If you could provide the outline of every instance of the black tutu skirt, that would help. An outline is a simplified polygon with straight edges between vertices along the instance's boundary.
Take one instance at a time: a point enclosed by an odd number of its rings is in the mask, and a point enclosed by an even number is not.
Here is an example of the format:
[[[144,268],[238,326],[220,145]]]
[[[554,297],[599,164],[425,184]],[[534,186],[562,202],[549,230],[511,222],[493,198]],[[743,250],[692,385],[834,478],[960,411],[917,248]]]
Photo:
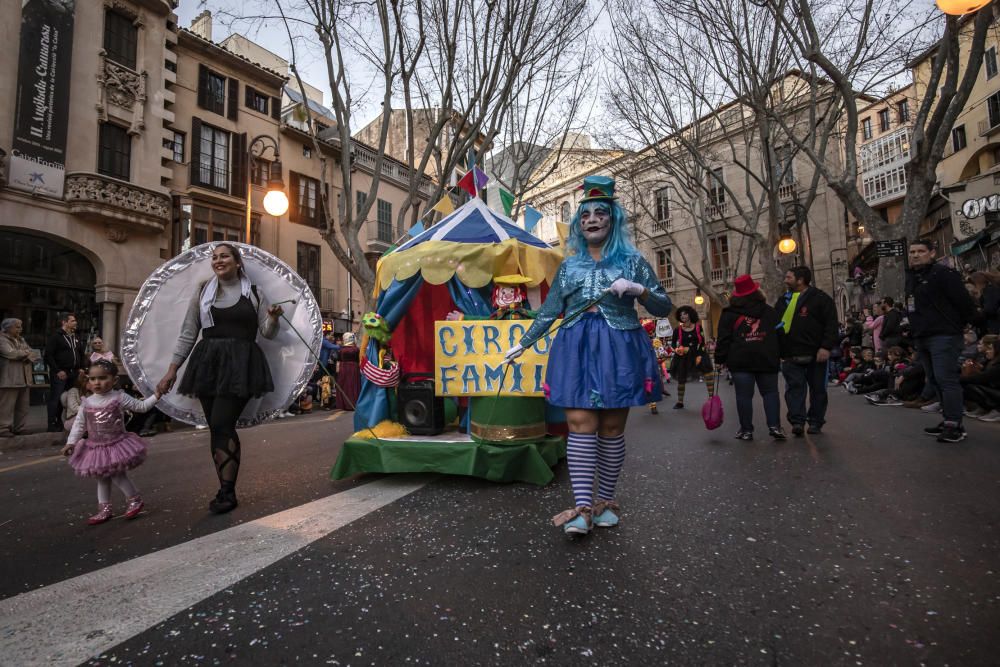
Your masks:
[[[685,383],[689,381],[695,381],[705,374],[713,372],[713,366],[708,353],[703,351],[699,354],[690,351],[684,355],[674,354],[669,371],[673,379],[680,383]],[[701,355],[701,362],[696,361]]]
[[[178,389],[179,394],[197,397],[228,395],[240,397],[259,397],[274,390],[273,380],[265,356],[256,342],[232,338],[204,338],[198,342],[188,360],[187,367]]]

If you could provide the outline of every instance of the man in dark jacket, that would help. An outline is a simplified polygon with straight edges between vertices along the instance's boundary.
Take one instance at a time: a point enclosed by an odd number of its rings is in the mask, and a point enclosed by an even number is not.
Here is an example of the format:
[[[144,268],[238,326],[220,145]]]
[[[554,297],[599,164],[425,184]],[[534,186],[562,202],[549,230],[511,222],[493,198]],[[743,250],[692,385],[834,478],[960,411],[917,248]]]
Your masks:
[[[793,436],[802,436],[807,420],[809,434],[819,434],[823,426],[828,402],[827,390],[829,353],[838,342],[838,319],[835,305],[831,297],[817,288],[811,286],[812,272],[808,267],[798,266],[786,272],[785,285],[790,290],[777,301],[775,308],[781,320],[779,326],[782,363],[781,369],[786,382],[785,400],[788,420],[791,424]],[[809,400],[808,412],[806,408],[807,389]]]
[[[47,405],[48,411],[48,432],[58,432],[63,431],[61,398],[62,394],[75,383],[78,374],[83,368],[85,360],[83,343],[76,337],[77,320],[73,313],[61,313],[60,318],[60,329],[48,339],[44,353],[44,359],[47,365],[50,377],[50,388]]]
[[[894,346],[901,346],[902,342],[902,314],[895,306],[894,300],[890,297],[884,297],[879,304],[879,309],[883,319],[880,335],[881,349],[885,351]]]
[[[944,420],[939,425],[924,429],[927,434],[936,435],[939,442],[959,442],[967,436],[961,422],[964,410],[958,358],[963,346],[963,332],[966,324],[972,321],[976,313],[975,305],[958,272],[935,261],[936,253],[932,241],[921,239],[910,244],[908,254],[910,269],[907,273],[906,290],[906,310],[919,361],[924,368],[927,380],[927,393],[934,389],[939,397]]]

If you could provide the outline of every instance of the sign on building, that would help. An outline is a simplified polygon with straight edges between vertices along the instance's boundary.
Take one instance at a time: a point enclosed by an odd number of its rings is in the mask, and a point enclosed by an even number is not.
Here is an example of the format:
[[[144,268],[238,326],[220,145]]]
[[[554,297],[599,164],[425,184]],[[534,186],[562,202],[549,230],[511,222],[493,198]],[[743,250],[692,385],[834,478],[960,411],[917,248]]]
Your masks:
[[[876,249],[877,257],[903,257],[906,253],[906,238],[899,239],[883,240],[876,241]]]
[[[439,396],[496,396],[499,392],[501,396],[544,397],[545,368],[547,364],[547,354],[556,333],[551,333],[526,350],[515,362],[505,369],[503,358],[504,352],[519,342],[532,322],[523,320],[497,321],[435,321],[435,394]]]
[[[18,76],[14,109],[14,128],[11,155],[9,159],[8,183],[10,187],[62,199],[65,172],[75,0],[24,0],[22,7]]]
[[[996,216],[1000,211],[1000,194],[987,192],[975,197],[977,190],[981,191],[994,188],[992,178],[990,178],[987,184],[987,179],[979,179],[969,182],[967,189],[972,195],[963,200],[953,203],[953,233],[956,241],[960,241],[973,236],[984,230],[987,225],[987,215]]]

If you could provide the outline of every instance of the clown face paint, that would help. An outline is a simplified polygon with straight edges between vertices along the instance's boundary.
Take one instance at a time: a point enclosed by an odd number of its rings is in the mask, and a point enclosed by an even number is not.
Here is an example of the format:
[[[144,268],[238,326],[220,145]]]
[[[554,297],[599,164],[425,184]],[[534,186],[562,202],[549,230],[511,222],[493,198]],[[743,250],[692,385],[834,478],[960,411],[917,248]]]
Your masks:
[[[580,222],[582,234],[590,247],[602,246],[610,232],[612,222],[610,205],[603,202],[588,202],[583,204],[580,213]]]

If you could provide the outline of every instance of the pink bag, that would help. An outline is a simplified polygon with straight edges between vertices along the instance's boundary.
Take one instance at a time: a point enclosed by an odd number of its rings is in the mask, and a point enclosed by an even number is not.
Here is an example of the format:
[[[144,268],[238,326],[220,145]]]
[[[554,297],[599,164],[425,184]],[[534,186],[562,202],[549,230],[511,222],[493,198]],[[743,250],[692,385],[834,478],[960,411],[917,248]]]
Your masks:
[[[724,418],[722,402],[718,394],[707,399],[702,408],[702,415],[705,425],[708,430],[713,430],[719,428],[723,423]]]

